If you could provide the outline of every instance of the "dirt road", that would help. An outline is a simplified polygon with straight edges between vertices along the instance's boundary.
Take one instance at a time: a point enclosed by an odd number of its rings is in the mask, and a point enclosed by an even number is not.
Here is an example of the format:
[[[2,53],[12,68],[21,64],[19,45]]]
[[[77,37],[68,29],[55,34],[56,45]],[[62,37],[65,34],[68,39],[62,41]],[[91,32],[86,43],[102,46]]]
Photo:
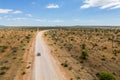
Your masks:
[[[42,32],[39,32],[36,38],[35,53],[35,58],[33,70],[33,75],[32,80],[66,80],[64,77],[63,73],[61,72],[59,66],[61,65],[58,65],[58,64],[54,59],[50,53],[50,52],[47,46],[42,37],[42,36],[45,31],[40,31]],[[40,53],[40,55],[39,56],[36,54]]]

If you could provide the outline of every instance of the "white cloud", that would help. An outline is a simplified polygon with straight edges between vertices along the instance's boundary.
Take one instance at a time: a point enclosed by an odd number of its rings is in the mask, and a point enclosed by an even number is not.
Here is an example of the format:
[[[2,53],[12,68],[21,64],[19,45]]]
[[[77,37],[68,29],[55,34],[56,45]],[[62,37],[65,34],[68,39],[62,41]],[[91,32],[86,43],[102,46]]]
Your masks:
[[[32,17],[32,14],[25,14],[27,15],[25,16]]]
[[[45,19],[35,19],[35,21],[40,22],[47,22],[47,20]]]
[[[35,21],[42,22],[51,22],[55,23],[64,22],[63,20],[53,20],[41,19],[35,19]]]
[[[63,20],[48,20],[48,22],[53,22],[57,23],[64,22]]]
[[[45,7],[48,8],[50,9],[51,8],[60,8],[60,6],[56,4],[49,4]]]
[[[28,19],[26,18],[22,17],[24,18],[20,17],[14,17],[16,18],[10,17],[2,17],[2,20],[13,21],[24,21]]]
[[[120,8],[120,5],[119,5],[117,6],[116,6],[110,9],[115,9]]]
[[[79,19],[73,19],[73,21],[77,22],[81,20]]]
[[[28,18],[5,18],[5,20],[10,21],[24,21]]]
[[[0,14],[18,14],[23,13],[23,12],[19,10],[7,9],[0,9]]]
[[[104,9],[108,8],[113,9],[120,8],[120,0],[84,0],[84,5],[83,5],[79,8],[85,9],[86,8],[95,7],[99,7],[100,9]]]
[[[10,20],[18,21],[22,21],[28,19],[26,18],[13,18]]]
[[[0,9],[0,13],[2,14],[6,14],[12,12],[14,10],[10,9]]]
[[[22,11],[18,10],[15,11],[11,13],[15,14],[19,14],[24,13]]]

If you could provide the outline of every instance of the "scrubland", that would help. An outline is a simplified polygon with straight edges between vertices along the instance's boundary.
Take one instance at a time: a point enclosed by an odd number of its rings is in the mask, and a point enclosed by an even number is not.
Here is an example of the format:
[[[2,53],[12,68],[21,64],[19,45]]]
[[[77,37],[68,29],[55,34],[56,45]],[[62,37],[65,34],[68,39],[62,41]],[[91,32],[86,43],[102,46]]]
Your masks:
[[[25,75],[28,74],[30,75],[30,73],[28,73],[30,70],[32,66],[33,54],[33,50],[32,52],[33,48],[32,46],[33,44],[33,40],[35,39],[36,33],[36,29],[30,28],[0,28],[0,80],[24,80],[24,77],[28,77]]]
[[[60,28],[62,29],[58,29],[48,30],[44,35],[45,39],[48,45],[51,49],[51,53],[61,65],[61,70],[65,71],[66,74],[64,74],[70,78],[70,80],[120,80],[120,28]]]
[[[57,63],[60,67],[60,69],[63,73],[63,75],[68,77],[69,79],[70,80],[120,80],[120,32],[120,28],[62,28],[50,28],[46,27],[48,28],[0,28],[0,80],[31,80],[32,74],[33,65],[35,53],[34,49],[35,47],[35,39],[38,31],[44,30],[48,30],[44,32],[44,39],[48,45],[51,51],[51,54],[55,59]]]

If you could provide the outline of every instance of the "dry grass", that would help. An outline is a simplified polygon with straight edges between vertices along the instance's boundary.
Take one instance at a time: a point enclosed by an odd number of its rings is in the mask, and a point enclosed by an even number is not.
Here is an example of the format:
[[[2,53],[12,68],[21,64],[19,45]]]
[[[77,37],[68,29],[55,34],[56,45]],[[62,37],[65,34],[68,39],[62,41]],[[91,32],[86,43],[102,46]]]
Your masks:
[[[82,80],[98,80],[98,76],[97,78],[96,74],[102,71],[110,72],[111,73],[115,76],[116,80],[120,80],[120,42],[120,28],[65,28],[63,29],[59,29],[49,30],[49,31],[45,33],[46,40],[51,49],[51,51],[56,58],[62,64],[67,64],[67,67],[65,67],[65,71],[74,75],[74,77],[69,77],[73,80],[76,80],[80,78]],[[82,51],[86,51],[88,55],[86,60],[81,57],[82,54]],[[82,46],[84,44],[86,45],[84,49]]]
[[[0,28],[0,80],[14,80],[14,79],[17,75],[18,70],[24,67],[25,67],[25,63],[24,56],[26,52],[26,49],[28,52],[30,47],[27,46],[31,43],[31,39],[34,37],[35,37],[36,32],[35,29],[29,28],[31,29],[27,28]],[[21,72],[23,72],[26,70],[24,69],[22,69]],[[23,75],[22,73],[20,74]],[[22,80],[21,78],[20,80]]]

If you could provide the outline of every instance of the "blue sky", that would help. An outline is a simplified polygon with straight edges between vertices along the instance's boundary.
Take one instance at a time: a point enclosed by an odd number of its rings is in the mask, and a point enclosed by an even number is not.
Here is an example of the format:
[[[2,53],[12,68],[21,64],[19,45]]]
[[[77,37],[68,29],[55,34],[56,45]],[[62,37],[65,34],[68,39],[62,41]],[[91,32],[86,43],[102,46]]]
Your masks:
[[[22,26],[26,25],[35,26],[48,26],[65,25],[71,25],[69,26],[76,25],[114,25],[120,25],[120,0],[0,0],[0,25],[7,25],[11,26],[12,25]]]

